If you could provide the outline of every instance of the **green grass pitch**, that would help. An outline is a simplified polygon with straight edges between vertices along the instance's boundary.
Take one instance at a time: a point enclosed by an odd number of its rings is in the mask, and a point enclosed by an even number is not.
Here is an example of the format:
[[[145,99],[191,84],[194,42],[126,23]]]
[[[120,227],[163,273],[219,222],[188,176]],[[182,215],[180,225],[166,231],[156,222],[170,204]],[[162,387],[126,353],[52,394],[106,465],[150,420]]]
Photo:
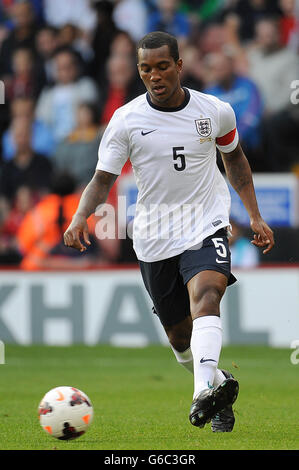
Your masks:
[[[299,426],[298,387],[299,365],[290,364],[290,350],[269,348],[260,346],[242,347],[226,347],[222,350],[220,367],[231,370],[240,383],[239,397],[234,406],[236,421],[233,433],[212,433],[209,423],[202,429],[192,427],[187,418],[192,398],[193,384],[192,375],[178,365],[170,349],[161,345],[135,349],[106,346],[72,346],[68,347],[24,346],[6,345],[6,364],[0,366],[0,450],[21,449],[120,450],[252,450],[299,449]],[[83,390],[91,398],[95,414],[93,422],[86,434],[73,441],[59,441],[43,431],[39,424],[37,409],[40,400],[47,391],[59,385],[71,385]]]

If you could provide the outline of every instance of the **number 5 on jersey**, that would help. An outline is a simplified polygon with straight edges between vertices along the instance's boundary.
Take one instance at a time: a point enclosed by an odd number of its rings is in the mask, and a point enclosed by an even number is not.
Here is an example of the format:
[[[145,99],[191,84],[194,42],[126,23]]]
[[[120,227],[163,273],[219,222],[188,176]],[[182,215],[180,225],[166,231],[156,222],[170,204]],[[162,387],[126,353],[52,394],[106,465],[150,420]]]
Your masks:
[[[177,153],[184,150],[184,147],[173,147],[173,160],[177,163],[174,163],[174,166],[175,170],[179,171],[183,171],[186,167],[186,162],[185,155],[181,153]]]

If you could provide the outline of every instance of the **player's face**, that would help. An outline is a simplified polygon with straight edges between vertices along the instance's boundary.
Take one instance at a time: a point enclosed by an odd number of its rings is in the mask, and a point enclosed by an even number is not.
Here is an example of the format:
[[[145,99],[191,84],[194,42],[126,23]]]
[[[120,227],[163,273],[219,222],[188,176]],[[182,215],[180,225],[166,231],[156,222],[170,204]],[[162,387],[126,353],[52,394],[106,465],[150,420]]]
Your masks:
[[[171,55],[170,56],[168,45],[163,46],[155,49],[139,49],[138,54],[138,68],[140,76],[150,95],[153,103],[160,106],[171,107],[180,105],[184,97],[184,93],[181,88],[180,81],[180,74],[182,67],[182,61],[180,58],[176,63]]]

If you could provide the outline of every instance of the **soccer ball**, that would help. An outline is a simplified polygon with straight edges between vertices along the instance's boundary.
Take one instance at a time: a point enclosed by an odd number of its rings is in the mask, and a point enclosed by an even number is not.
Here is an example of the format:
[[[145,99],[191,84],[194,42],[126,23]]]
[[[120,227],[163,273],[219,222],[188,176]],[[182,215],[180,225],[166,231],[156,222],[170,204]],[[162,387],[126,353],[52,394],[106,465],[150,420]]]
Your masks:
[[[76,388],[68,386],[60,386],[53,389],[46,393],[39,404],[38,411],[41,427],[52,436],[62,440],[68,440],[77,438],[86,432],[93,418],[93,408],[90,400],[86,394]]]

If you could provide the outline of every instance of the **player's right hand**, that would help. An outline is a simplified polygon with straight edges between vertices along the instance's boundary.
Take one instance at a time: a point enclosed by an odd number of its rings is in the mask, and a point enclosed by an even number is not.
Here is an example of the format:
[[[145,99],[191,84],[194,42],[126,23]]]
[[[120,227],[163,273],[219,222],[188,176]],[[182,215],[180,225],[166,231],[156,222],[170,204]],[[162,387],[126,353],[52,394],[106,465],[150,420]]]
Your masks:
[[[67,229],[64,234],[64,244],[69,247],[79,250],[80,252],[84,252],[87,248],[86,244],[87,245],[91,245],[89,238],[89,234],[87,222],[85,217],[80,215],[75,215],[71,223]],[[82,236],[85,244],[85,246],[81,241]]]
[[[250,242],[259,248],[266,247],[263,251],[263,254],[267,254],[271,250],[275,244],[273,232],[266,222],[260,217],[259,218],[251,220],[250,224],[254,234],[253,240]]]

